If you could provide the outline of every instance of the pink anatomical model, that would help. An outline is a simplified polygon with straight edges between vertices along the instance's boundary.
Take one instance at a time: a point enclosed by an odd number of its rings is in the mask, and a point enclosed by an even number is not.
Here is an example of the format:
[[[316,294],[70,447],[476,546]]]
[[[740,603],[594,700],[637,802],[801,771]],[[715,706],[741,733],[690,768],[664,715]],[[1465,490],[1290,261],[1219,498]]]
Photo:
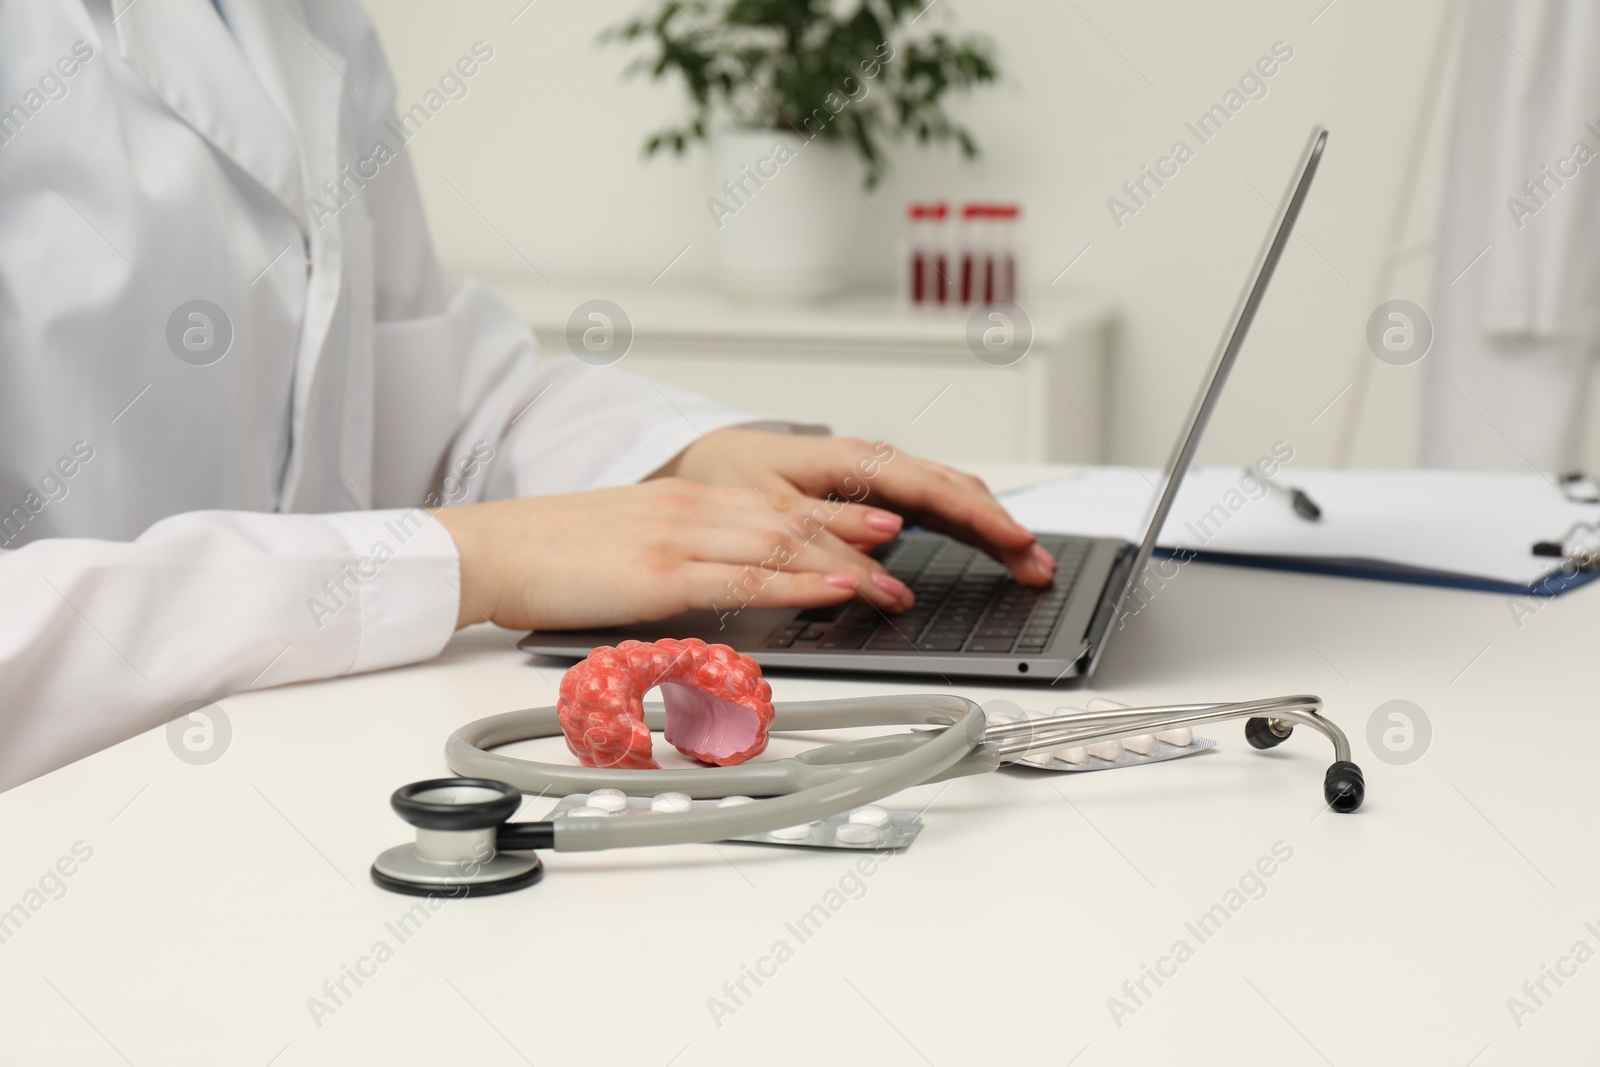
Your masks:
[[[643,695],[659,685],[666,713],[665,739],[679,751],[701,761],[724,766],[740,764],[764,751],[774,716],[770,688],[754,661],[726,646],[690,639],[681,641],[668,639],[654,642],[624,641],[615,647],[601,646],[565,673],[556,706],[568,748],[584,766],[655,770],[650,731],[643,721]]]

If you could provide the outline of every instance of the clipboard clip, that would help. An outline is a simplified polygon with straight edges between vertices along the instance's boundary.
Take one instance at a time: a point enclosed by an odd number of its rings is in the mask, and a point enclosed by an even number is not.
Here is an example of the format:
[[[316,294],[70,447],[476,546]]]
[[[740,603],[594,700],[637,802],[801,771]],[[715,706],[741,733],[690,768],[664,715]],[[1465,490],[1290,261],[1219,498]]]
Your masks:
[[[1561,559],[1575,564],[1579,572],[1592,572],[1600,569],[1600,527],[1582,520],[1573,523],[1559,539],[1534,542],[1531,553],[1536,556]],[[1581,504],[1600,504],[1600,481],[1581,471],[1571,471],[1559,475],[1558,487],[1569,502]],[[1588,543],[1574,544],[1581,532],[1589,534]]]
[[[1600,570],[1600,531],[1590,522],[1580,521],[1572,524],[1559,540],[1536,541],[1532,547],[1532,555],[1573,561],[1579,572],[1590,572]],[[1590,534],[1589,544],[1574,544],[1580,533]]]
[[[1584,504],[1600,504],[1600,481],[1581,471],[1570,471],[1559,476],[1559,487],[1569,502]]]

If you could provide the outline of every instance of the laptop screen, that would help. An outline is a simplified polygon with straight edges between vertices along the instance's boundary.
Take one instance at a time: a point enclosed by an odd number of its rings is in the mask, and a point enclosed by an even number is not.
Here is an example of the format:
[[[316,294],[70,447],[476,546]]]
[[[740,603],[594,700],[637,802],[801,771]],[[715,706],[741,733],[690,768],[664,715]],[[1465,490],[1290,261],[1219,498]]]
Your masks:
[[[1116,601],[1106,639],[1146,569],[1180,485],[1192,463],[1201,436],[1215,406],[1291,233],[1318,165],[1328,134],[1320,125],[1314,128],[1286,191],[1277,208],[1274,221],[1212,361],[1211,368],[1198,393],[1187,424],[1166,467],[1139,547]],[[1092,654],[1089,668],[1091,672],[1107,640],[1102,640]]]

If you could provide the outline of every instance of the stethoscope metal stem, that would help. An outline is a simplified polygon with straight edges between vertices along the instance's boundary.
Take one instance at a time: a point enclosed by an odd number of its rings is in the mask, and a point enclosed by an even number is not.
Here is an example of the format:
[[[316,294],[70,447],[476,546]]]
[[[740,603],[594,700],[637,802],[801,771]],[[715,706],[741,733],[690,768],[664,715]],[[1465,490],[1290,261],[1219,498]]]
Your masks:
[[[1260,717],[1307,726],[1325,735],[1334,746],[1336,761],[1348,761],[1351,749],[1343,730],[1319,714],[1321,703],[1318,697],[1302,695],[1255,701],[1215,704],[1178,704],[1066,714],[992,726],[985,734],[985,744],[993,744],[1002,758],[1070,746],[1081,746],[1148,733],[1248,717]]]

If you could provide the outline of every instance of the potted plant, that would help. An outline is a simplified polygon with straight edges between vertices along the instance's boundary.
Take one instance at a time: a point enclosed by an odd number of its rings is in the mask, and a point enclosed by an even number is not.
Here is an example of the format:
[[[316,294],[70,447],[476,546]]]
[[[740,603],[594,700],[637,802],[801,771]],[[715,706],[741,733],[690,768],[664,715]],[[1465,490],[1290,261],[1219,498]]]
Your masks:
[[[977,140],[943,109],[946,93],[994,81],[998,75],[991,45],[974,35],[958,38],[917,26],[928,0],[865,0],[843,5],[830,0],[665,0],[660,6],[607,32],[604,39],[646,43],[649,51],[628,69],[655,78],[680,77],[690,96],[692,112],[684,124],[657,132],[644,144],[647,156],[669,149],[680,155],[701,139],[710,142],[711,178],[706,208],[716,231],[715,272],[720,286],[739,296],[774,299],[816,299],[838,285],[861,190],[872,188],[886,168],[886,143],[905,136],[923,144],[954,143],[968,159],[979,155]]]

